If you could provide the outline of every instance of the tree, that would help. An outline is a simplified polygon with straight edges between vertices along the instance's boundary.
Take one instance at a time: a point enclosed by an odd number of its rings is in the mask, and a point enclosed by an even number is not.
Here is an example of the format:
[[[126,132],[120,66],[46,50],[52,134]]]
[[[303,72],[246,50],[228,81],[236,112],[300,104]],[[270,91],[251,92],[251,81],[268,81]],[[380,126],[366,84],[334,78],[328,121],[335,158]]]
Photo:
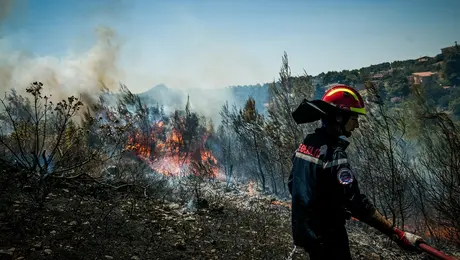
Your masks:
[[[282,65],[280,69],[278,82],[273,82],[269,87],[269,96],[268,119],[264,130],[270,146],[270,152],[266,157],[272,167],[271,171],[272,181],[274,185],[276,181],[275,173],[281,177],[284,192],[287,192],[287,180],[292,165],[291,158],[292,154],[308,132],[312,131],[312,125],[300,126],[296,124],[291,115],[292,111],[300,104],[303,99],[312,99],[315,95],[315,89],[312,83],[311,77],[306,73],[299,77],[292,77],[287,53],[285,52],[282,58]]]
[[[405,74],[398,70],[395,70],[385,86],[387,92],[390,97],[405,97],[409,95],[410,93],[410,84],[408,79],[405,75]]]
[[[76,123],[81,108],[83,104],[78,98],[71,96],[55,104],[51,101],[49,96],[42,96],[43,84],[39,82],[34,82],[25,90],[32,96],[32,100],[19,95],[14,91],[0,99],[0,103],[3,107],[0,116],[0,148],[6,151],[5,157],[0,159],[5,164],[19,168],[28,173],[24,185],[34,187],[33,197],[41,208],[44,204],[45,198],[50,191],[56,179],[78,175],[86,172],[97,163],[101,162],[104,154],[101,150],[88,147],[85,140],[88,135],[86,129]]]
[[[407,152],[410,147],[405,139],[407,125],[401,114],[397,111],[390,112],[384,103],[376,86],[370,82],[366,82],[366,88],[374,103],[368,103],[367,108],[368,114],[361,124],[358,135],[354,135],[352,158],[360,177],[363,189],[367,194],[371,194],[371,198],[376,206],[381,210],[386,217],[390,217],[395,225],[404,227],[411,203],[411,199],[407,191],[409,175],[404,171],[408,156]]]
[[[235,132],[232,127],[232,122],[230,121],[231,113],[229,109],[228,102],[226,102],[222,108],[220,113],[222,120],[217,132],[218,139],[218,143],[220,147],[219,161],[220,161],[223,167],[224,173],[226,177],[226,185],[228,189],[234,172],[234,167],[237,162],[237,157],[236,155],[239,141]]]
[[[263,164],[262,152],[264,151],[264,144],[263,140],[264,136],[263,129],[265,122],[264,117],[257,112],[255,100],[251,97],[249,97],[243,109],[238,112],[234,111],[230,116],[232,124],[234,130],[246,147],[249,147],[249,155],[253,158],[256,163],[256,175],[262,188],[264,192],[266,188],[266,176]]]
[[[424,126],[424,130],[420,134],[420,150],[418,154],[418,160],[422,168],[418,176],[419,184],[423,189],[420,196],[424,198],[434,211],[425,214],[427,222],[444,228],[444,234],[437,234],[454,241],[460,246],[460,221],[458,217],[460,214],[460,129],[458,122],[454,122],[450,116],[443,112],[438,110],[435,106],[427,102],[426,97],[427,93],[421,88],[417,87],[414,92],[414,97],[419,124]]]
[[[444,78],[452,85],[460,86],[460,47],[456,44],[447,54],[444,58],[443,69],[442,68]]]

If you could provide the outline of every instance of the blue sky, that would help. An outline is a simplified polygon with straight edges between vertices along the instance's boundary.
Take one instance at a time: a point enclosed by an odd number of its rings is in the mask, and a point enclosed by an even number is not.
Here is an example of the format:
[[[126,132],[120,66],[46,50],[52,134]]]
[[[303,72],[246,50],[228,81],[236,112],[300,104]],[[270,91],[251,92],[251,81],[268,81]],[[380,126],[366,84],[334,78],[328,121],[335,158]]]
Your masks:
[[[12,10],[0,25],[0,45],[5,55],[13,50],[29,53],[31,60],[48,57],[61,61],[68,59],[70,53],[87,57],[87,52],[95,43],[94,28],[104,25],[116,32],[117,37],[114,41],[121,46],[117,51],[120,75],[134,91],[143,91],[160,82],[175,87],[223,87],[228,85],[264,83],[277,78],[283,50],[289,53],[292,74],[301,74],[304,68],[309,74],[315,75],[323,71],[359,68],[380,62],[415,58],[426,55],[433,56],[440,52],[440,48],[452,45],[455,40],[460,41],[460,15],[456,14],[460,8],[459,0],[386,0],[352,0],[348,1],[332,0],[298,0],[286,1],[236,0],[232,1],[188,0],[130,0],[22,0],[14,2]]]

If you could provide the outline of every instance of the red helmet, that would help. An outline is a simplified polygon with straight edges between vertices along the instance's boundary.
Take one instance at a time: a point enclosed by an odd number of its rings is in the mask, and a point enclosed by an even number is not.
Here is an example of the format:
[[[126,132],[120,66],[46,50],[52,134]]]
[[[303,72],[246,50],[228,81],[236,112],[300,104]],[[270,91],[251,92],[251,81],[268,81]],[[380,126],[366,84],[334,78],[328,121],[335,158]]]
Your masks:
[[[337,84],[327,90],[321,100],[317,100],[309,101],[304,99],[297,109],[293,111],[292,115],[297,124],[313,122],[337,113],[337,109],[358,114],[365,115],[366,113],[362,96],[354,89],[346,85],[341,84]]]
[[[337,84],[327,90],[321,100],[341,109],[363,115],[366,115],[366,112],[363,99],[359,92],[353,88],[349,86],[341,84]]]

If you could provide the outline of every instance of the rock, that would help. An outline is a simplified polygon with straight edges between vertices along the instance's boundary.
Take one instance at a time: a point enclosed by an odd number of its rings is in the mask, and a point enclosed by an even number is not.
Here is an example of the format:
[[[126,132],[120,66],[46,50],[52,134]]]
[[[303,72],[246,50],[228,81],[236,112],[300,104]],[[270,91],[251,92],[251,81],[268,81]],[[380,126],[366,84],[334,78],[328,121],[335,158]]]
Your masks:
[[[21,257],[23,256],[17,258],[14,260],[24,260],[25,258],[26,257]]]
[[[196,219],[196,218],[192,216],[189,216],[184,219],[186,221],[195,221]]]
[[[51,249],[45,249],[44,252],[45,254],[49,255],[53,253]]]
[[[71,226],[77,225],[77,222],[76,221],[72,221],[68,224]]]
[[[172,216],[167,215],[162,218],[165,220],[171,220],[175,218]]]
[[[186,250],[186,245],[184,240],[182,239],[178,241],[174,244],[174,247],[179,250]]]
[[[113,257],[109,255],[108,255],[103,256],[107,259],[113,259]]]
[[[13,254],[14,253],[7,250],[0,250],[0,256],[3,256],[1,255],[5,256],[9,255],[7,256],[12,256]]]
[[[378,254],[374,253],[369,253],[371,254],[368,254],[366,259],[373,260],[380,260],[381,258]]]
[[[41,249],[42,248],[42,244],[43,243],[39,242],[34,245],[32,246],[36,249]]]
[[[180,205],[176,203],[172,203],[168,204],[165,208],[167,210],[176,210],[180,208]]]
[[[140,257],[136,256],[132,256],[131,259],[132,260],[140,260]]]

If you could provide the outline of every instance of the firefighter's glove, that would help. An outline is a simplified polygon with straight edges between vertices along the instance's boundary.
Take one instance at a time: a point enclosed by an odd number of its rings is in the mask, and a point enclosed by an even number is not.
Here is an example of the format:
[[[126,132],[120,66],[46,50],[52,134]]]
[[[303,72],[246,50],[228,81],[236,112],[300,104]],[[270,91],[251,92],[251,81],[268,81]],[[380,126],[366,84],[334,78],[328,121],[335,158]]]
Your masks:
[[[423,238],[414,234],[407,232],[405,232],[396,228],[394,228],[394,232],[392,238],[400,247],[406,250],[412,251],[416,251],[418,249],[418,245],[423,242],[424,242]]]

